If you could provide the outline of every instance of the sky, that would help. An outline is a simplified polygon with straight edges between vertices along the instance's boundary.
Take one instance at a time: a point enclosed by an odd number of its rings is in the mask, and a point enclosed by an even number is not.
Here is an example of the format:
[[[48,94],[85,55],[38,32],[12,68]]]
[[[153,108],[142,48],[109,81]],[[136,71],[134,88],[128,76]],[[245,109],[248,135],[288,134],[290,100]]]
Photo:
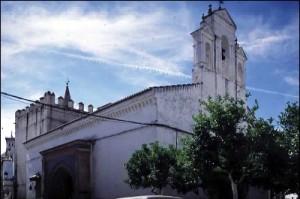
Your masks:
[[[113,1],[105,2],[61,2],[57,1],[43,2],[30,1],[24,2],[17,2],[1,1],[1,91],[36,101],[48,91],[54,92],[56,99],[64,94],[67,80],[70,79],[69,88],[76,109],[79,102],[84,102],[86,111],[90,103],[96,108],[108,103],[113,102],[152,86],[158,86],[178,84],[187,84],[192,82],[193,54],[193,41],[190,33],[199,28],[202,13],[207,14],[208,5],[212,4],[213,10],[218,8],[218,1],[187,1],[168,2],[152,1],[138,2],[134,1],[122,2]],[[248,59],[246,63],[246,87],[251,96],[248,100],[248,105],[252,106],[256,98],[260,107],[257,113],[258,117],[268,118],[272,117],[276,119],[286,106],[287,102],[299,101],[299,2],[279,1],[255,2],[245,1],[225,1],[222,7],[226,8],[237,26],[237,33],[238,43],[243,47]],[[6,98],[1,94],[1,153],[5,152],[5,138],[15,133],[14,120],[15,111],[23,109],[30,104]]]

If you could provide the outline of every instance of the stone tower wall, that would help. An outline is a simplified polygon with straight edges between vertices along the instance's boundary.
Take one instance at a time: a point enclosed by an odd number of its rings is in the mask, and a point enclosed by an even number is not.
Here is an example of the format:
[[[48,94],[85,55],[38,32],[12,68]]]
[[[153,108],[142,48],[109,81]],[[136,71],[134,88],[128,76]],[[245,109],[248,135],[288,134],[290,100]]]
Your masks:
[[[27,152],[23,144],[23,143],[32,139],[42,134],[46,133],[50,130],[75,119],[81,116],[85,113],[82,107],[80,111],[74,112],[73,101],[69,107],[64,107],[64,104],[55,104],[55,94],[48,91],[39,100],[22,110],[16,111],[15,116],[15,146],[16,162],[17,190],[17,198],[25,198],[27,186],[26,188],[26,167],[25,167]],[[60,96],[59,101],[64,100]]]

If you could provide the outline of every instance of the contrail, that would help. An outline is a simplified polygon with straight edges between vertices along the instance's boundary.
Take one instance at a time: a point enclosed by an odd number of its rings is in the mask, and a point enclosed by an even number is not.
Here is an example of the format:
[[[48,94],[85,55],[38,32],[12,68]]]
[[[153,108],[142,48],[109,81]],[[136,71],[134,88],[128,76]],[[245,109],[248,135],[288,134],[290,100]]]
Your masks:
[[[246,87],[246,89],[254,91],[266,93],[276,95],[280,95],[282,96],[295,98],[299,99],[299,96],[289,94],[285,93],[275,92],[277,91],[271,91],[263,89],[251,87]]]
[[[125,64],[119,63],[115,61],[102,58],[89,57],[87,56],[70,53],[65,52],[61,52],[53,50],[44,50],[51,53],[53,53],[60,54],[66,56],[75,58],[83,60],[95,62],[100,63],[105,63],[107,64],[121,66],[129,68],[136,69],[145,70],[151,72],[155,72],[168,75],[181,77],[189,79],[191,79],[191,77],[190,75],[182,74],[184,73],[170,71],[157,68],[155,68],[143,66],[129,64]]]

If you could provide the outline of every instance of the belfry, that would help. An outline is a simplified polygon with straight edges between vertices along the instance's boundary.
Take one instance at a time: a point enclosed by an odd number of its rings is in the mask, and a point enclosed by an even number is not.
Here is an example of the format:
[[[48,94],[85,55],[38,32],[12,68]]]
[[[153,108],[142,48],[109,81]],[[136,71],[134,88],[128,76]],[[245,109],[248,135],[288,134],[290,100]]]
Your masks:
[[[200,24],[200,28],[191,33],[194,40],[194,64],[192,78],[193,83],[201,83],[201,94],[202,98],[207,98],[209,94],[214,98],[217,94],[224,95],[226,91],[230,95],[235,97],[242,98],[245,96],[245,65],[247,58],[243,50],[243,48],[238,45],[236,35],[236,25],[229,14],[226,9],[220,7],[216,10],[212,10],[211,5],[209,5],[208,14],[202,16],[202,20]]]

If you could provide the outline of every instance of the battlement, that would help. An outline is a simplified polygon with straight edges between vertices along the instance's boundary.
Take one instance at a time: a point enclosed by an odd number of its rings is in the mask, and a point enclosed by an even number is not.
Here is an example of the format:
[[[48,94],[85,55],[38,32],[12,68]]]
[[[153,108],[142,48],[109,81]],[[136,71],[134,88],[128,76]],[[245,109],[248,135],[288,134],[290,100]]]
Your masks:
[[[80,108],[76,109],[74,107],[74,101],[71,99],[67,101],[61,96],[57,98],[57,102],[59,103],[55,103],[55,93],[53,92],[48,91],[44,93],[44,96],[40,97],[40,99],[35,101],[35,103],[31,103],[30,106],[28,106],[21,110],[17,110],[15,113],[15,114],[16,117],[20,117],[26,114],[31,112],[36,111],[42,107],[50,107],[54,108],[56,107],[61,108],[65,108],[66,111],[75,110],[77,110],[84,113],[85,112],[93,112],[93,109],[89,107],[93,106],[91,105],[88,106],[89,110],[87,111],[84,110],[84,103],[79,101],[78,106]]]
[[[55,94],[49,91],[45,92],[43,96],[38,100],[21,110],[17,110],[15,113],[16,130],[16,134],[23,134],[24,132],[23,142],[30,140],[36,137],[62,125],[86,114],[93,112],[93,106],[91,105],[88,106],[86,112],[84,109],[84,104],[81,102],[78,103],[78,109],[74,109],[74,102],[71,98],[70,93],[68,87],[66,89],[65,97],[61,96],[57,98],[57,104],[55,101]]]

